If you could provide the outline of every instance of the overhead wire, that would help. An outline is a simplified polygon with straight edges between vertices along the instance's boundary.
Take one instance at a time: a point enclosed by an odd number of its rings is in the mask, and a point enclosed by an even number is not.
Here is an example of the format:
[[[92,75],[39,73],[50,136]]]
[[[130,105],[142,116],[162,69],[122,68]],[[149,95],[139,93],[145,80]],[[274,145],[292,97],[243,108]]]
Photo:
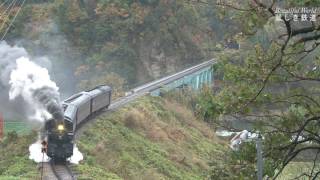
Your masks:
[[[4,17],[2,16],[5,15],[8,10],[9,9],[11,9],[10,8],[15,1],[12,1],[9,5],[4,11],[5,12],[1,13],[0,18]],[[9,11],[10,11],[11,10],[9,10]]]
[[[0,6],[1,9],[9,0],[7,0],[3,2]]]
[[[4,27],[4,26],[9,18],[11,12],[17,1],[18,0],[13,0],[15,1],[12,1],[6,9],[3,14],[2,13],[0,18],[3,18],[5,16],[4,20],[1,26],[0,27],[0,33]],[[8,12],[6,16],[6,14],[7,10]]]
[[[2,37],[1,40],[2,41],[5,37],[13,23],[21,10],[26,0],[23,0],[19,7],[19,10],[18,8],[17,12],[13,18],[13,19],[10,23]]]

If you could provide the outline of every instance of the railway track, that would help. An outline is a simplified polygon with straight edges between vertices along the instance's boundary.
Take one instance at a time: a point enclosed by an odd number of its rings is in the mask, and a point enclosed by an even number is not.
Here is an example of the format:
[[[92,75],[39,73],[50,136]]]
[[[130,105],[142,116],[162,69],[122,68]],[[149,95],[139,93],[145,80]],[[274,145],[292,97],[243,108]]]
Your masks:
[[[68,164],[56,164],[52,162],[46,162],[38,164],[40,165],[41,176],[41,180],[76,180],[76,177],[69,167]]]
[[[200,70],[201,69],[205,67],[211,66],[217,62],[214,58],[210,60],[202,63],[172,75],[167,76],[158,80],[153,81],[145,84],[141,86],[135,88],[130,91],[131,94],[128,95],[124,97],[118,99],[111,103],[110,108],[109,106],[108,111],[114,111],[120,107],[142,96],[151,92],[156,89],[161,88],[162,86],[174,81],[185,76]]]
[[[167,84],[180,78],[195,72],[201,69],[210,66],[218,62],[214,59],[210,60],[202,63],[184,70],[180,72],[162,78],[145,84],[137,87],[131,90],[129,94],[123,97],[121,97],[115,100],[110,104],[109,108],[102,111],[91,117],[83,123],[78,126],[76,130],[76,138],[81,134],[84,128],[83,128],[87,122],[91,123],[95,121],[96,117],[97,117],[105,113],[116,111],[119,108],[138,98],[143,96],[158,88],[161,88],[162,86]]]

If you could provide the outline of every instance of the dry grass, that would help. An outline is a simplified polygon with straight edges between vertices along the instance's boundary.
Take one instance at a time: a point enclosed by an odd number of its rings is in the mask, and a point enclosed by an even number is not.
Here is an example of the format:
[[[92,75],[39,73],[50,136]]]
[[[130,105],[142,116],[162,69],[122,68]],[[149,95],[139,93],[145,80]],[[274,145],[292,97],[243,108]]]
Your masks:
[[[158,114],[152,112],[144,107],[137,107],[129,109],[124,116],[124,125],[129,128],[135,130],[141,134],[145,135],[148,138],[153,141],[166,141],[170,140],[178,143],[183,141],[187,141],[191,138],[185,131],[185,129],[193,128],[201,132],[201,134],[207,138],[211,139],[215,138],[214,131],[207,124],[202,121],[198,120],[188,108],[174,101],[164,100],[164,107],[172,112],[170,112],[171,117],[167,118],[162,118],[158,116]]]
[[[210,129],[205,122],[198,120],[186,106],[165,99],[150,97],[145,97],[119,110],[111,115],[102,118],[98,120],[94,130],[89,130],[82,139],[80,143],[83,151],[88,154],[86,163],[92,165],[102,167],[124,179],[203,179],[209,168],[209,163],[213,156],[222,157],[227,147],[218,143],[219,141],[213,134],[213,129]],[[218,163],[221,160],[216,158]]]
[[[189,109],[185,106],[174,101],[165,100],[165,106],[169,109],[173,110],[180,121],[182,120],[182,122],[181,123],[194,128],[200,131],[205,137],[210,138],[214,138],[215,136],[213,132],[213,129],[210,128],[208,124],[204,123],[196,118],[190,109]]]

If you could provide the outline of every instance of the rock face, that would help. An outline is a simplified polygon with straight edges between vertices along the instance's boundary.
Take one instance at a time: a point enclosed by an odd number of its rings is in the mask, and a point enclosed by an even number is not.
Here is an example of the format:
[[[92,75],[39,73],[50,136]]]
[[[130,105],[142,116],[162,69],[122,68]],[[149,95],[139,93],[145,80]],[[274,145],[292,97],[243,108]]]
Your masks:
[[[169,74],[175,72],[179,62],[178,61],[179,57],[175,56],[171,56],[167,54],[161,49],[160,44],[158,40],[156,40],[150,43],[150,44],[146,42],[142,43],[139,49],[140,60],[142,63],[143,68],[147,71],[148,75],[154,78],[157,78],[162,76],[165,74]]]
[[[192,65],[197,64],[204,60],[200,50],[197,50],[197,48],[187,51],[191,48],[186,46],[183,42],[179,42],[181,49],[178,50],[172,49],[172,52],[167,52],[161,44],[161,38],[157,38],[148,41],[144,41],[140,43],[138,51],[139,55],[139,59],[141,62],[140,68],[138,72],[138,80],[141,82],[150,79],[154,79],[158,78],[175,73],[188,67]],[[183,49],[183,51],[180,50]]]

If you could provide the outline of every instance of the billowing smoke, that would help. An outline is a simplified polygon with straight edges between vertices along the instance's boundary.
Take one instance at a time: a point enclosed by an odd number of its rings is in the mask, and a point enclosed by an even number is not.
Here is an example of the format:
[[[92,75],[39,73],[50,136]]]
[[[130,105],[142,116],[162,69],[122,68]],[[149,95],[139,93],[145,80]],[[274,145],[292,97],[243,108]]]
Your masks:
[[[60,105],[60,95],[58,91],[59,89],[56,84],[56,83],[51,80],[47,69],[40,66],[33,62],[29,60],[27,52],[23,48],[14,46],[10,46],[4,42],[0,42],[0,69],[2,89],[8,89],[9,91],[8,96],[11,101],[18,100],[22,100],[21,104],[24,104],[28,106],[28,118],[42,121],[48,119],[52,117],[58,120],[62,120],[63,116],[63,112]]]
[[[15,66],[15,63],[12,61],[14,61],[20,57],[26,56],[28,55],[24,48],[22,48],[15,46],[10,46],[5,42],[0,42],[0,60],[1,84],[4,86],[8,86],[9,84],[9,83],[8,79],[12,70]]]

